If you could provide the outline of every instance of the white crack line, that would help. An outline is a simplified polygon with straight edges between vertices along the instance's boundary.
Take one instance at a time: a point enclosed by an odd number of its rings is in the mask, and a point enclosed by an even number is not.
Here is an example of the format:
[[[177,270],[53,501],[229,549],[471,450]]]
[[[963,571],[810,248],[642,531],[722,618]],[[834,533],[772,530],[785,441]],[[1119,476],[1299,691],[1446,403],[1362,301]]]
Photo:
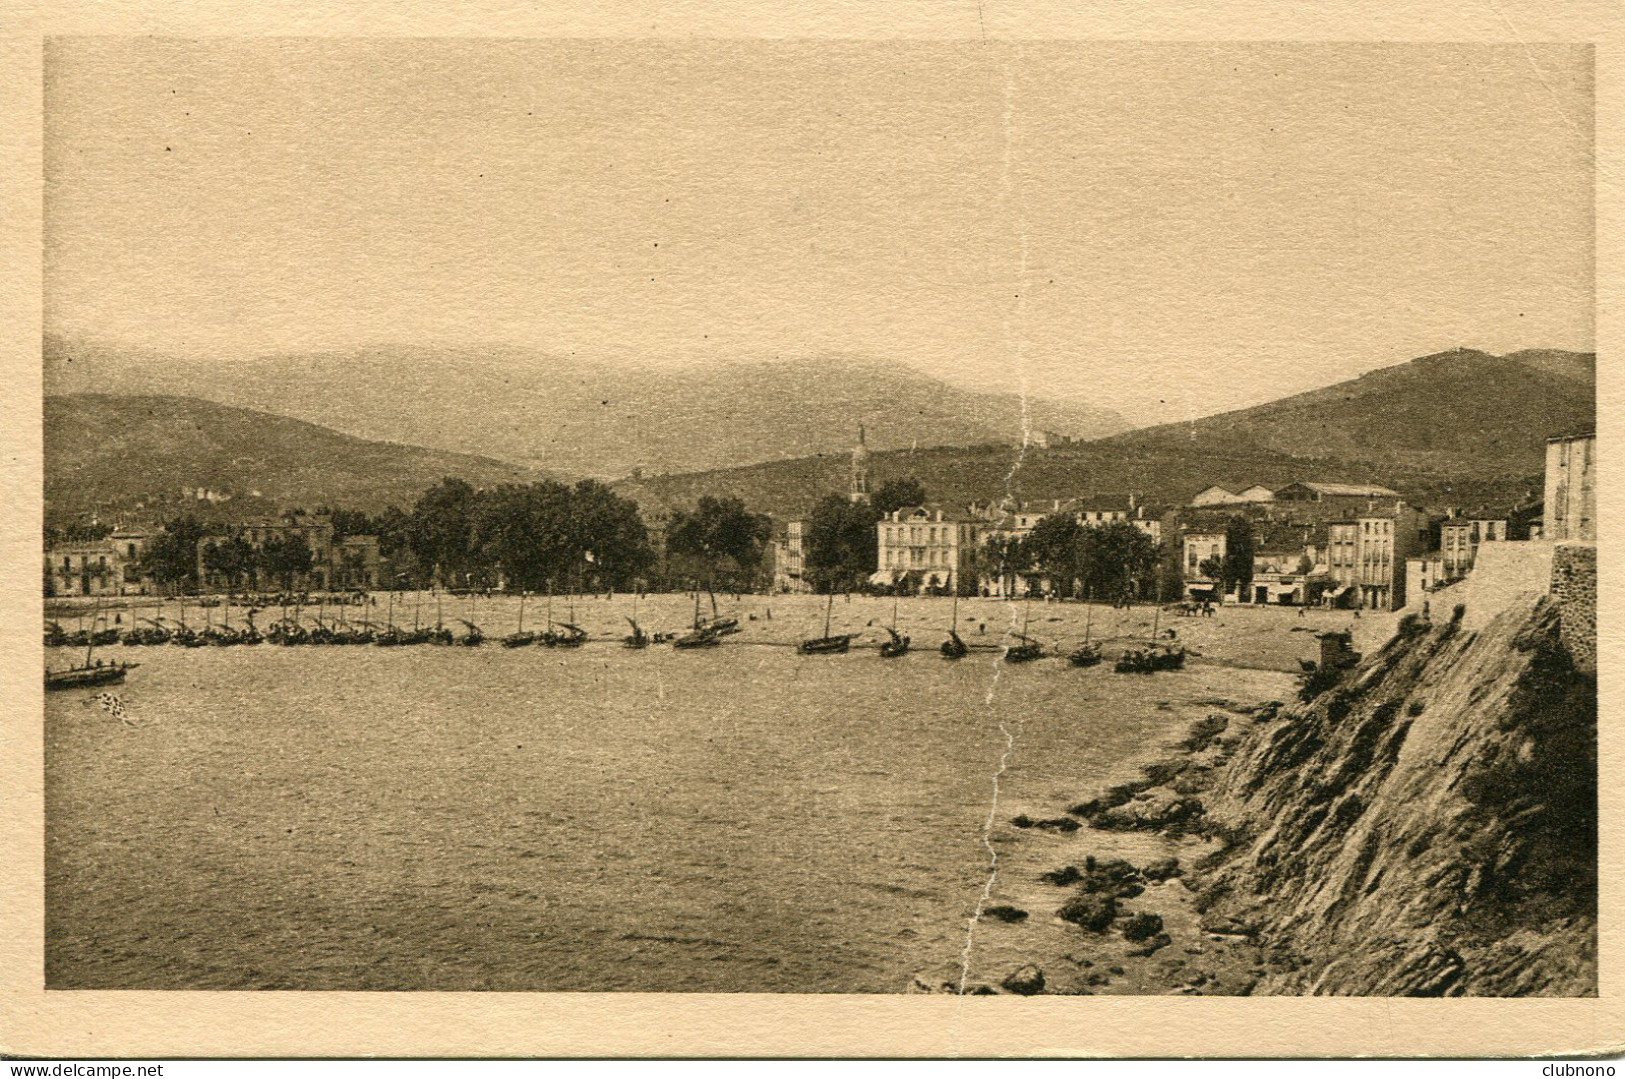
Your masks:
[[[1025,216],[1018,207],[1014,212],[1019,236],[1016,303],[1003,322],[1004,336],[1013,353],[1018,380],[1022,435],[1016,456],[1005,478],[1006,504],[1015,503],[1014,480],[1022,465],[1031,434],[1031,415],[1028,393],[1029,385],[1025,344],[1021,331],[1027,306],[1026,279],[1029,257],[1029,242]],[[998,853],[990,838],[997,819],[1003,779],[1016,748],[1016,740],[1025,720],[1021,717],[1012,729],[1001,720],[998,727],[1006,742],[991,780],[992,791],[988,814],[983,824],[982,843],[988,855],[988,874],[968,924],[956,993],[963,997],[968,981],[976,931],[999,875]],[[1007,61],[1005,69],[1004,104],[1002,131],[1004,138],[1001,201],[1010,206],[1013,147],[1011,136],[1015,91],[1013,68]],[[983,707],[991,709],[1004,664],[1003,652],[993,660],[992,673]],[[1010,614],[1004,637],[1007,646],[1015,635],[1018,611],[1012,597],[1005,598]]]

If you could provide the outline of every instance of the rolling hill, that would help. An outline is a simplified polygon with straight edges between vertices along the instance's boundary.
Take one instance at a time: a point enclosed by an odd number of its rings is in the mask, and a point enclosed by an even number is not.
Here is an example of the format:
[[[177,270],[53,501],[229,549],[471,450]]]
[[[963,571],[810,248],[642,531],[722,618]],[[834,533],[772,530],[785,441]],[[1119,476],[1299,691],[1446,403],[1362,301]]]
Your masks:
[[[137,502],[169,504],[184,486],[232,493],[234,499],[218,507],[258,513],[292,505],[314,506],[325,503],[376,512],[393,503],[409,507],[422,491],[446,476],[459,476],[478,486],[538,479],[534,471],[490,459],[356,438],[304,422],[189,398],[76,394],[44,399],[44,460],[47,518],[69,522],[91,511],[129,512]]]
[[[719,361],[702,365],[628,361],[595,363],[509,347],[452,349],[384,348],[337,354],[189,359],[45,338],[46,391],[180,395],[281,414],[361,437],[501,458],[563,475],[622,476],[640,468],[646,472],[687,472],[837,451],[849,446],[859,422],[869,424],[876,449],[1013,441],[1024,428],[1019,395],[974,392],[946,384],[897,363],[845,356]],[[1117,413],[1081,405],[1029,399],[1031,426],[1087,439],[1127,428]]]
[[[1084,443],[1047,449],[984,447],[875,454],[870,461],[872,483],[899,476],[917,476],[935,499],[958,503],[1010,494],[1028,500],[1136,493],[1143,501],[1179,505],[1210,483],[1236,490],[1256,482],[1273,487],[1300,480],[1384,483],[1427,505],[1509,506],[1540,490],[1546,437],[1595,423],[1595,359],[1589,354],[1531,350],[1500,357],[1462,350],[1428,356],[1323,389],[1189,423],[1157,426]],[[704,494],[735,494],[755,508],[785,516],[801,516],[823,494],[846,490],[846,456],[833,455],[622,483],[622,492],[652,505],[684,505]]]
[[[1108,439],[1106,444],[1136,455],[1178,448],[1225,453],[1271,452],[1293,457],[1323,457],[1405,471],[1485,478],[1540,472],[1546,437],[1595,425],[1595,356],[1590,354],[1530,350],[1499,357],[1472,350],[1455,350],[1368,372],[1352,380],[1254,407],[1182,423],[1146,428]]]

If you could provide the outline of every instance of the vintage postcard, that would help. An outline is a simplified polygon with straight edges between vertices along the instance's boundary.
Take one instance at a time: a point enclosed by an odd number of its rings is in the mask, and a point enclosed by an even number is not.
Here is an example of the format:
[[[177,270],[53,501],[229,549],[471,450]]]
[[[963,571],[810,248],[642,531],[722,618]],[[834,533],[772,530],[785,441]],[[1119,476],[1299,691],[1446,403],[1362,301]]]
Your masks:
[[[10,38],[7,77],[32,111],[7,127],[17,255],[7,294],[14,391],[6,546],[7,991],[1,1052],[47,1055],[1488,1055],[1616,1052],[1620,1046],[1614,784],[1598,781],[1620,748],[1598,706],[1606,670],[1604,353],[1620,72],[1616,17],[1584,6],[1310,20],[1286,4],[1207,26],[1149,7],[1139,21],[971,4],[940,12],[723,10],[677,24],[630,6],[586,20],[546,6],[518,21],[296,13],[55,10]]]

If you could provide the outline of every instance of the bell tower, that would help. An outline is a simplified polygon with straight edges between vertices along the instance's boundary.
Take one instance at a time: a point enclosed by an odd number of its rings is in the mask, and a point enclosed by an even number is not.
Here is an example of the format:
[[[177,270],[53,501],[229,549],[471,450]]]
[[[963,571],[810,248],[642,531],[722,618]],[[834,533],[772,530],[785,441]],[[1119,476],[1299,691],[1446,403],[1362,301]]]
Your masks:
[[[870,500],[868,473],[868,451],[866,445],[866,432],[864,426],[860,424],[857,443],[852,450],[850,470],[849,502],[853,504],[868,504]]]

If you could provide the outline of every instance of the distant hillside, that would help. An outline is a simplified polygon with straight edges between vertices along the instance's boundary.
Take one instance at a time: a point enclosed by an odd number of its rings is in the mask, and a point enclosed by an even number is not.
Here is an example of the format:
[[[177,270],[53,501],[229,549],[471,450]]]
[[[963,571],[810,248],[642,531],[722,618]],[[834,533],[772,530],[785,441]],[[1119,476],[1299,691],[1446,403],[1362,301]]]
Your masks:
[[[1233,490],[1258,482],[1275,488],[1297,480],[1382,483],[1427,506],[1511,506],[1541,488],[1540,470],[1503,475],[1462,476],[1325,458],[1296,458],[1257,449],[1228,451],[1168,446],[1132,453],[1103,441],[1050,449],[1030,449],[1019,455],[1014,448],[986,447],[875,454],[869,463],[872,486],[891,478],[914,477],[922,480],[931,498],[953,504],[999,498],[1008,493],[1019,499],[1037,501],[1078,497],[1136,495],[1141,502],[1179,506],[1208,484],[1217,484]],[[819,498],[848,490],[848,459],[841,454],[727,469],[624,481],[614,485],[618,492],[656,510],[689,505],[705,494],[737,496],[753,509],[786,518],[803,517]]]
[[[949,385],[896,363],[841,356],[814,356],[687,365],[629,361],[608,365],[514,348],[376,349],[352,353],[189,360],[48,338],[45,343],[46,390],[184,395],[286,415],[363,437],[496,457],[564,474],[612,477],[632,472],[685,472],[837,451],[850,445],[861,422],[869,427],[871,446],[880,449],[1013,441],[1023,429],[1023,407],[1018,395],[978,393]],[[1099,437],[1128,427],[1116,412],[1068,403],[1030,398],[1026,420],[1033,427],[1081,438]]]
[[[1540,490],[1545,440],[1550,434],[1591,426],[1596,416],[1593,355],[1535,350],[1497,358],[1481,352],[1460,351],[1429,356],[1292,398],[1187,423],[1158,426],[1077,445],[1024,452],[996,447],[876,454],[870,463],[873,481],[910,474],[922,480],[933,498],[956,503],[998,497],[1007,492],[1031,500],[1135,492],[1143,501],[1180,504],[1211,483],[1235,490],[1256,483],[1274,487],[1296,480],[1382,483],[1430,506],[1509,506]],[[621,488],[651,505],[686,505],[704,494],[735,493],[755,508],[785,516],[802,515],[821,495],[847,489],[847,457],[833,455],[685,475],[654,477]]]
[[[1595,356],[1555,351],[1526,351],[1498,357],[1468,349],[1432,355],[1367,373],[1353,380],[1250,408],[1188,422],[1143,429],[1110,439],[1108,444],[1132,453],[1160,452],[1165,449],[1278,453],[1293,457],[1319,457],[1361,462],[1406,471],[1488,478],[1541,471],[1546,437],[1595,425]]]
[[[61,522],[96,508],[124,510],[155,495],[174,496],[184,486],[230,492],[262,511],[268,507],[327,503],[376,512],[391,503],[409,506],[423,490],[446,476],[459,476],[478,486],[539,478],[528,470],[493,460],[355,438],[303,422],[193,399],[155,396],[118,397],[93,393],[44,398],[44,473],[48,515]],[[246,498],[251,490],[261,491],[260,500]]]

